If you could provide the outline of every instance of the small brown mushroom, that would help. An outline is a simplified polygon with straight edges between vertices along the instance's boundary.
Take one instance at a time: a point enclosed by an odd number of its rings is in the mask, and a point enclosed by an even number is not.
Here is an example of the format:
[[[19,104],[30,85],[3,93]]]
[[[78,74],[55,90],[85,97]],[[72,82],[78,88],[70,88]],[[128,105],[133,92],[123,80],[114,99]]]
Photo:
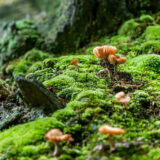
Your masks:
[[[79,64],[78,66],[79,60],[77,59],[74,60],[69,63],[69,65],[75,65],[77,68],[78,73],[79,71]]]
[[[126,110],[126,106],[128,102],[129,103],[131,99],[130,98],[129,96],[125,96],[125,94],[122,90],[121,92],[118,92],[115,96],[115,97],[119,102],[123,104],[123,105]]]
[[[109,140],[110,150],[112,151],[114,148],[114,144],[112,140],[112,135],[117,135],[124,134],[125,131],[123,129],[112,127],[108,125],[103,125],[103,126],[99,128],[99,132],[103,134],[108,134],[109,136],[108,135]]]
[[[98,58],[103,60],[108,61],[108,56],[111,55],[115,55],[116,51],[117,51],[116,47],[112,46],[103,45],[105,46],[100,46],[93,49],[93,54]]]
[[[112,64],[114,65],[114,73],[116,77],[117,73],[117,66],[118,64],[122,64],[125,63],[126,59],[126,57],[122,57],[118,55],[109,55],[108,57],[108,61]]]
[[[58,144],[62,141],[66,141],[68,145],[71,141],[73,141],[72,135],[70,134],[64,134],[58,129],[53,129],[49,130],[45,135],[45,138],[47,138],[49,142],[54,142],[55,144],[55,150],[54,148],[53,156],[57,156],[58,152]]]

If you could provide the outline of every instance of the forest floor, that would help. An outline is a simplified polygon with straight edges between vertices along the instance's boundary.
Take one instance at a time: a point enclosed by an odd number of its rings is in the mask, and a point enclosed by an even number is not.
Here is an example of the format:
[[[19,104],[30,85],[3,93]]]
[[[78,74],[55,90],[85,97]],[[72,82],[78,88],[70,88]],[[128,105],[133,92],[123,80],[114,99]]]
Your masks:
[[[18,76],[23,76],[29,79],[35,79],[43,83],[46,88],[51,87],[66,107],[58,110],[48,117],[41,117],[33,121],[22,124],[14,125],[0,132],[0,160],[49,160],[53,159],[66,160],[70,160],[74,159],[79,160],[156,160],[160,159],[160,65],[160,26],[154,17],[148,15],[144,15],[138,18],[126,21],[121,27],[116,35],[112,36],[106,36],[98,41],[90,44],[79,50],[75,53],[71,53],[66,56],[56,57],[49,53],[45,53],[36,49],[31,50],[24,55],[17,59],[9,62],[8,66],[1,68],[1,75],[5,71],[5,76],[1,76],[0,86],[7,86],[10,88],[4,89],[3,96],[5,102],[13,95],[13,89],[16,85],[14,79]],[[104,68],[104,62],[99,60],[93,53],[94,47],[102,45],[109,45],[116,46],[118,55],[125,56],[127,59],[126,63],[118,65],[117,77],[110,78],[109,73],[99,74],[97,73]],[[44,136],[47,131],[54,128],[58,128],[64,133],[71,133],[74,140],[69,146],[64,142],[60,143],[60,152],[58,157],[53,158],[52,153],[54,149],[54,144],[47,141]],[[108,135],[102,135],[98,130],[104,124],[125,129],[125,134],[112,136],[115,143],[115,149],[111,151],[109,149]],[[131,100],[127,105],[125,110],[122,104],[115,99],[115,93],[123,91],[130,96]],[[68,64],[75,59],[79,59],[79,70],[73,65]],[[26,106],[21,98],[19,98],[19,104]],[[7,96],[4,92],[8,92]]]

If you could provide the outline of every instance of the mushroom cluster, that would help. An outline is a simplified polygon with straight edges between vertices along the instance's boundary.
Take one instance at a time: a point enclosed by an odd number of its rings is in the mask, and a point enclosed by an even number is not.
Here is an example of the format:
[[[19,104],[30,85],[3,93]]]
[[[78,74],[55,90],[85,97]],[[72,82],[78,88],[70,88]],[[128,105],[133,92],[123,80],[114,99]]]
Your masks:
[[[130,98],[129,96],[125,96],[125,94],[122,90],[121,92],[118,92],[115,96],[115,97],[119,102],[123,104],[123,105],[126,110],[126,106],[128,102],[129,103],[131,99]]]
[[[112,140],[112,135],[117,135],[124,134],[125,131],[123,129],[119,128],[112,127],[108,125],[103,125],[103,126],[99,128],[99,132],[103,134],[108,134],[108,136],[110,148],[111,152],[114,148],[114,144]]]
[[[121,64],[125,63],[126,59],[126,57],[121,57],[120,55],[116,55],[116,51],[117,51],[116,47],[112,46],[109,46],[105,45],[103,46],[97,47],[93,49],[93,52],[96,57],[100,59],[106,61],[104,62],[108,62],[114,65],[114,74],[116,77],[117,73],[117,67],[120,63]]]
[[[64,134],[58,129],[53,129],[49,130],[45,135],[45,138],[47,138],[49,142],[54,142],[55,146],[54,153],[53,151],[53,156],[57,156],[58,152],[58,144],[62,141],[66,141],[67,143],[68,144],[74,140],[75,139],[73,139],[71,134]]]

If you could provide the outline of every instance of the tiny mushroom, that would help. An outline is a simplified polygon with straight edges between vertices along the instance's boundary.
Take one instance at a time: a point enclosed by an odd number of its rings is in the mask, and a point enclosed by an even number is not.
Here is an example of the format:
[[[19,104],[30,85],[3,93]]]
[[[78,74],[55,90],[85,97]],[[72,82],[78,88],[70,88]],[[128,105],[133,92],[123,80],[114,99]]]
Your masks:
[[[73,141],[72,135],[70,134],[64,134],[58,129],[53,129],[49,130],[45,135],[45,138],[47,138],[49,142],[54,142],[55,146],[54,153],[53,151],[53,156],[57,156],[58,152],[58,144],[62,141],[66,141],[67,143],[68,144]]]
[[[112,151],[114,149],[114,145],[112,139],[112,135],[117,135],[124,134],[125,131],[123,129],[119,128],[112,127],[108,125],[103,125],[103,126],[99,128],[99,132],[103,134],[108,134],[109,136],[108,135],[109,140],[110,150]]]
[[[109,55],[108,60],[110,63],[114,65],[114,73],[116,77],[117,73],[117,66],[118,64],[122,64],[125,63],[126,59],[126,57],[122,57],[118,55]]]
[[[126,110],[126,106],[128,102],[129,103],[131,99],[130,98],[129,96],[125,96],[125,94],[122,90],[121,92],[118,92],[115,96],[116,99],[121,103],[122,103]]]
[[[108,56],[111,55],[115,55],[116,51],[117,51],[116,47],[112,46],[103,45],[105,46],[100,46],[93,49],[93,54],[98,58],[103,60],[108,61]]]
[[[78,73],[79,71],[79,64],[78,66],[79,60],[77,59],[74,60],[69,63],[69,65],[75,65],[77,68]]]

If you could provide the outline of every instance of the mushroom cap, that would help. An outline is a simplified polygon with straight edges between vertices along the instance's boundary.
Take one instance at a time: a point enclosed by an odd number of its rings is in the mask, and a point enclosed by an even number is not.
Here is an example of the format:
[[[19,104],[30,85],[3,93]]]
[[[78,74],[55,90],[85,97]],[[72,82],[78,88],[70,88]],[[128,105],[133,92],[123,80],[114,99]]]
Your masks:
[[[71,134],[65,134],[61,136],[61,140],[64,141],[70,141],[68,142],[75,140],[73,139]]]
[[[93,49],[93,53],[97,58],[101,59],[106,60],[108,56],[105,51],[103,46],[98,46],[100,47],[97,47]]]
[[[57,141],[57,137],[61,136],[64,134],[58,129],[53,129],[49,130],[45,135],[45,139],[46,138],[50,141]]]
[[[130,102],[130,97],[128,96],[125,97],[125,93],[122,91],[120,92],[118,92],[115,96],[115,97],[118,101],[122,103],[126,103]]]
[[[108,56],[108,61],[112,64],[121,64],[125,63],[126,59],[126,57],[122,57],[119,55],[112,55],[112,54]]]
[[[117,58],[117,64],[122,64],[126,62],[126,57],[119,57],[121,58]]]
[[[72,61],[68,64],[73,65],[78,65],[79,61],[80,60],[76,59]]]
[[[108,57],[108,61],[112,64],[116,64],[117,62],[117,60],[116,55],[109,55]]]
[[[73,139],[71,134],[64,134],[58,129],[52,129],[48,131],[45,135],[46,138],[51,142],[55,142],[66,141],[70,142],[74,140],[75,139]]]
[[[130,97],[128,96],[120,99],[119,98],[119,102],[124,103],[129,103],[130,101]]]
[[[123,129],[119,128],[112,127],[108,125],[103,125],[103,126],[99,128],[99,132],[103,134],[112,134],[119,135],[124,133],[125,131]]]
[[[112,46],[103,45],[105,46],[100,46],[93,49],[93,53],[96,57],[100,59],[107,60],[108,56],[111,54],[115,55],[116,51],[117,51],[116,47]]]
[[[115,96],[116,99],[118,100],[125,97],[125,93],[122,91],[120,92],[118,92]]]
[[[110,46],[104,45],[106,46],[103,46],[106,53],[115,55],[115,54],[117,50],[118,49],[114,46]]]

